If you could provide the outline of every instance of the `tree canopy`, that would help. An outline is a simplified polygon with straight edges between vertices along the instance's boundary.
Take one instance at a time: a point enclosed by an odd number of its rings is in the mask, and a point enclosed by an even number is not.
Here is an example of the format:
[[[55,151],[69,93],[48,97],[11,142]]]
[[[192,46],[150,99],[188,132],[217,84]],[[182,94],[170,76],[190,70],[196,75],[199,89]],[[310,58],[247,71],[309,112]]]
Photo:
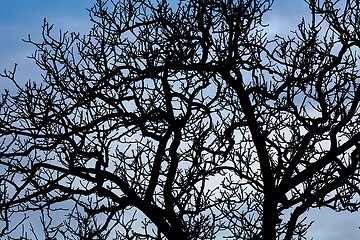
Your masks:
[[[303,217],[310,208],[330,208],[336,211],[359,211],[360,176],[360,114],[359,110],[360,90],[359,60],[360,34],[360,0],[307,0],[310,18],[300,22],[297,29],[285,36],[268,36],[264,15],[271,14],[272,0],[181,0],[177,2],[161,0],[98,0],[89,11],[93,27],[87,35],[67,32],[53,33],[51,24],[44,22],[41,42],[34,42],[30,37],[27,41],[38,49],[31,57],[43,72],[41,81],[31,81],[20,87],[15,78],[15,70],[2,72],[1,76],[10,79],[17,88],[17,93],[3,92],[0,104],[0,236],[13,239],[107,239],[304,239],[311,222]]]

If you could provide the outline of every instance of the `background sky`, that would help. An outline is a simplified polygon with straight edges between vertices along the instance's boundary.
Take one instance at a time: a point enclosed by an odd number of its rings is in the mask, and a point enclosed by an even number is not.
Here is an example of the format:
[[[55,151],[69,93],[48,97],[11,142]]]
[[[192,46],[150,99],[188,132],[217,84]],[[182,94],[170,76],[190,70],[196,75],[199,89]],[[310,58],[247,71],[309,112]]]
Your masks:
[[[40,41],[41,37],[41,28],[44,18],[54,24],[55,30],[59,29],[83,33],[87,34],[91,26],[86,8],[90,8],[95,1],[89,0],[0,0],[0,70],[2,73],[5,68],[11,70],[16,62],[18,66],[16,75],[20,85],[31,79],[36,81],[41,79],[40,72],[32,61],[26,57],[35,51],[34,46],[25,43],[20,39],[26,39],[30,33],[32,39]],[[359,227],[360,225],[360,212],[352,214],[346,213],[335,213],[330,210],[322,209],[320,210],[313,210],[308,213],[308,220],[316,220],[312,227],[309,231],[308,236],[310,240],[312,236],[316,240],[358,240],[360,235]],[[295,29],[303,16],[305,16],[308,9],[303,0],[275,0],[272,12],[266,16],[266,20],[271,26],[268,31],[271,36],[276,33],[283,34],[288,33],[290,29]],[[0,93],[6,88],[13,89],[9,81],[0,77]]]

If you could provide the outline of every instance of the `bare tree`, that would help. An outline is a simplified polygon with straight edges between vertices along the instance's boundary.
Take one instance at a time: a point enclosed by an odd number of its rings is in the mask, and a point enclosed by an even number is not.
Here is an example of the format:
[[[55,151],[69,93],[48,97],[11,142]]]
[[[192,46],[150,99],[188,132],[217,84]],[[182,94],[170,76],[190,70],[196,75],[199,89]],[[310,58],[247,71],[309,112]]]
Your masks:
[[[359,27],[359,0],[329,1],[308,0],[310,20],[299,23],[297,30],[287,36],[268,37],[263,19],[274,1],[268,0],[217,1],[213,0],[164,1],[138,0],[108,1],[98,0],[90,12],[93,28],[87,36],[66,32],[54,37],[51,24],[44,22],[41,43],[26,40],[38,49],[31,57],[44,72],[42,81],[29,82],[23,87],[16,84],[15,71],[5,71],[2,76],[11,79],[18,88],[17,95],[3,94],[0,107],[0,151],[1,237],[27,239],[269,239],[303,239],[311,223],[304,218],[304,213],[311,208],[325,207],[340,211],[357,211],[359,207],[359,165],[360,124],[359,105],[360,95],[359,60],[360,34]]]

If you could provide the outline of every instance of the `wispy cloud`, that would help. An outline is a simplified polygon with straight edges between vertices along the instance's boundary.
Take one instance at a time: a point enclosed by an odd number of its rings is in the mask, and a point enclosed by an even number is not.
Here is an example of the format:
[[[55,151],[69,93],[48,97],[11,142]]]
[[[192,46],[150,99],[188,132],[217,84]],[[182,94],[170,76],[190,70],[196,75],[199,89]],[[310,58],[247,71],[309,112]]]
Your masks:
[[[29,79],[35,80],[40,78],[40,72],[33,62],[26,57],[34,51],[34,47],[21,41],[22,38],[26,38],[29,33],[36,40],[41,40],[41,26],[44,18],[55,25],[55,31],[61,29],[78,32],[87,33],[91,25],[86,8],[91,6],[94,1],[79,1],[69,0],[55,1],[41,0],[33,1],[25,0],[7,1],[1,0],[0,5],[0,48],[0,71],[13,68],[14,63],[18,63],[18,72],[17,76],[20,82],[25,82]],[[345,213],[337,213],[325,209],[309,211],[307,215],[310,221],[315,220],[313,226],[309,231],[308,238],[314,237],[317,240],[335,240],[339,239],[354,240],[358,239],[360,222],[360,217],[358,212],[353,214]],[[308,9],[304,1],[275,0],[272,12],[266,14],[265,23],[269,23],[268,35],[272,36],[276,34],[287,35],[291,30],[295,30],[302,17],[308,14]],[[4,79],[0,79],[0,93],[6,88],[10,88],[11,84]]]

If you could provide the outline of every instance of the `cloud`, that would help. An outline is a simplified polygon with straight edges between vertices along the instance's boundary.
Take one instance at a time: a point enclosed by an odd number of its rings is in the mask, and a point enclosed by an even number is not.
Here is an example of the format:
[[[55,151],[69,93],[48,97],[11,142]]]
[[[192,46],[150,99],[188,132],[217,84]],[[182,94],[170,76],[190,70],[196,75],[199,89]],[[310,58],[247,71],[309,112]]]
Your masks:
[[[346,212],[336,212],[330,209],[321,208],[323,209],[313,209],[308,212],[307,215],[309,221],[313,220],[315,221],[312,226],[309,230],[307,236],[310,240],[312,236],[316,240],[336,240],[340,239],[353,240],[358,240],[359,238],[360,231],[358,228],[360,224],[359,212],[352,213]]]
[[[297,26],[303,18],[307,18],[311,15],[307,4],[303,1],[275,0],[270,11],[265,14],[263,19],[265,24],[269,24],[269,27],[265,30],[270,38],[277,34],[281,36],[285,36],[289,35],[291,31],[297,30]]]
[[[0,72],[6,68],[11,70],[16,62],[19,64],[17,78],[20,82],[20,85],[30,79],[35,80],[40,78],[40,71],[34,63],[26,57],[35,51],[35,47],[21,41],[22,38],[26,38],[29,33],[36,40],[41,40],[41,27],[44,18],[55,25],[54,35],[58,29],[79,32],[86,34],[91,26],[86,8],[91,6],[94,1],[75,1],[71,0],[55,1],[42,0],[32,1],[19,0],[15,1],[0,1],[0,45]],[[309,238],[313,237],[317,240],[335,240],[340,239],[353,240],[358,239],[360,222],[359,213],[338,213],[325,209],[311,210],[306,214],[310,220],[316,220],[308,234]],[[269,24],[267,30],[269,37],[278,34],[285,36],[290,33],[290,30],[295,30],[301,19],[309,13],[307,7],[303,1],[276,0],[272,11],[265,15],[265,23]],[[10,82],[0,78],[0,93],[6,88],[12,88]]]

